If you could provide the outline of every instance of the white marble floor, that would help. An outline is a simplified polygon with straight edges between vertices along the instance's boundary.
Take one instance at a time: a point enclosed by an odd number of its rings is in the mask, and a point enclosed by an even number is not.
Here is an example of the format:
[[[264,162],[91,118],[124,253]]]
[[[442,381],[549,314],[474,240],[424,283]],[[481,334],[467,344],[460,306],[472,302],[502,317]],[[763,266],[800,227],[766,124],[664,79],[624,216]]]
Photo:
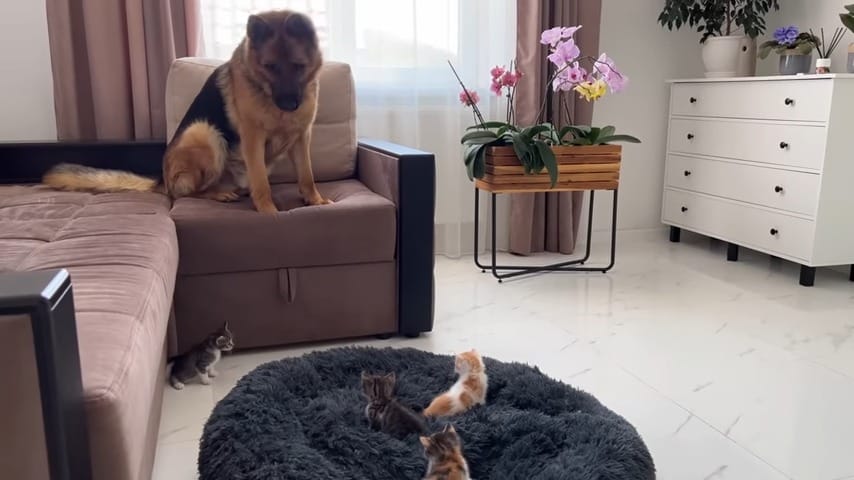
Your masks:
[[[854,286],[843,272],[820,269],[814,289],[798,287],[796,266],[746,251],[738,263],[726,263],[722,244],[685,233],[682,244],[669,244],[665,232],[621,234],[617,267],[608,275],[545,274],[501,284],[473,267],[470,257],[459,260],[437,259],[436,332],[417,339],[366,340],[355,343],[383,346],[407,346],[446,354],[475,346],[488,356],[538,365],[544,372],[592,393],[636,426],[653,453],[660,479],[831,480],[854,479]],[[154,480],[194,479],[197,445],[207,414],[239,378],[260,363],[340,344],[241,353],[224,358],[213,386],[193,385],[179,392],[166,388]]]

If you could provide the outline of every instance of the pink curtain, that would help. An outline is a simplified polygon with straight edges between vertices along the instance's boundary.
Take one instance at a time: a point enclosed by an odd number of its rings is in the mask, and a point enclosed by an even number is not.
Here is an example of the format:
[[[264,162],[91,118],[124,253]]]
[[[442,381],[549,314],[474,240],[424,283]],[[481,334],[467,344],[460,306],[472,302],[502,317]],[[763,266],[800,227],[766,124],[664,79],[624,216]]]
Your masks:
[[[60,140],[95,139],[164,139],[166,135],[165,108],[165,85],[169,67],[176,57],[201,55],[201,25],[199,0],[46,0],[55,98],[58,136]]]
[[[526,74],[520,82],[516,99],[516,111],[519,124],[530,125],[537,122],[537,115],[545,99],[546,103],[545,119],[555,123],[568,124],[569,118],[545,86],[551,72],[546,49],[539,41],[542,30],[557,26],[584,25],[576,34],[576,39],[584,55],[598,56],[599,33],[601,14],[601,0],[517,0],[517,42],[516,59],[519,69]],[[574,251],[584,192],[564,192],[558,193],[516,194],[511,196],[510,251],[517,254],[526,255],[537,252],[552,251],[568,254]],[[573,98],[569,104],[573,124],[591,124],[593,105]]]

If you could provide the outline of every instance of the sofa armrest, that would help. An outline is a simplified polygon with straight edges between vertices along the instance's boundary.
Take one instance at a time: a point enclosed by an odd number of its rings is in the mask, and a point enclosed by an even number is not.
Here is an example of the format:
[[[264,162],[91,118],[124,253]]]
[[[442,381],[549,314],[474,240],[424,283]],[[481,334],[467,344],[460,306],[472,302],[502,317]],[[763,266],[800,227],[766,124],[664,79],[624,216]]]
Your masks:
[[[166,148],[164,140],[150,141],[67,141],[27,143],[0,142],[0,184],[14,184],[39,183],[44,173],[53,166],[60,163],[72,163],[101,168],[124,170],[151,177],[161,178],[162,159]]]
[[[5,386],[0,391],[0,431],[15,433],[0,440],[0,470],[5,478],[46,478],[61,480],[91,479],[91,464],[80,367],[76,326],[70,278],[65,270],[55,271],[0,273],[0,332],[5,344],[0,353],[0,370]]]
[[[394,202],[397,208],[398,311],[399,333],[413,337],[432,330],[434,311],[434,222],[435,200],[435,158],[433,154],[381,141],[361,140],[359,144],[357,166],[358,178],[370,189]]]

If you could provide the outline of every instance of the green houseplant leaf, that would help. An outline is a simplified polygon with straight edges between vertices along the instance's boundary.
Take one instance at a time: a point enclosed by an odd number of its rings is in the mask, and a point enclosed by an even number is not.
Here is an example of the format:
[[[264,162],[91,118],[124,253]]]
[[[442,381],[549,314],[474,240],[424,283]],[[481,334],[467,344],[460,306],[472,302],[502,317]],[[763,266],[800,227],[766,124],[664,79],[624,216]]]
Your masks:
[[[559,173],[559,171],[556,158],[553,151],[550,146],[541,140],[534,141],[534,144],[536,149],[543,164],[549,175],[552,189],[557,184]]]
[[[854,4],[849,5],[844,6],[848,12],[846,13],[840,14],[840,18],[844,26],[848,28],[850,31],[854,32]]]
[[[619,135],[614,135],[599,137],[597,140],[597,144],[604,144],[616,142],[641,143],[640,139],[630,135],[618,134]]]
[[[487,141],[496,139],[498,137],[496,133],[490,130],[476,130],[466,133],[461,139],[461,143],[465,144],[472,143],[479,143],[478,140],[482,140],[486,139]]]
[[[466,131],[467,130],[477,130],[492,129],[496,129],[502,127],[507,127],[516,128],[510,125],[505,122],[497,121],[487,121],[482,124],[478,124],[467,127]]]

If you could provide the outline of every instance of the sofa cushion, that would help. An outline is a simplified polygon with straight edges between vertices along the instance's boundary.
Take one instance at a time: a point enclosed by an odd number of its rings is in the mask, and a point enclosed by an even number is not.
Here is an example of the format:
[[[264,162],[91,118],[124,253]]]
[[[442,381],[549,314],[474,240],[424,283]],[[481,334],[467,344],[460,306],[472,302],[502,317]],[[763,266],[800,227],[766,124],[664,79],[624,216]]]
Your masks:
[[[274,216],[257,213],[246,196],[233,204],[195,198],[181,198],[175,202],[171,213],[177,229],[181,254],[178,273],[185,275],[267,270],[291,267],[321,266],[390,261],[394,259],[396,238],[396,210],[392,202],[370,190],[356,179],[317,184],[320,194],[336,202],[332,205],[304,206],[295,184],[273,185],[273,198],[280,212]]]
[[[320,93],[317,117],[313,128],[311,149],[314,175],[318,182],[353,178],[356,166],[355,89],[349,64],[337,62],[325,62],[320,73]],[[213,70],[223,62],[218,60],[190,57],[177,59],[173,64],[168,75],[166,92],[167,135],[170,140],[190,105]],[[291,161],[282,161],[271,174],[271,183],[287,183],[296,181],[296,175]]]
[[[152,405],[160,402],[158,380],[162,361],[178,258],[174,224],[169,217],[170,201],[165,196],[149,193],[92,194],[53,191],[42,187],[13,186],[0,189],[0,271],[22,271],[65,268],[70,272],[74,296],[85,405],[93,455],[94,479],[123,479],[138,478],[146,463],[148,421]]]

